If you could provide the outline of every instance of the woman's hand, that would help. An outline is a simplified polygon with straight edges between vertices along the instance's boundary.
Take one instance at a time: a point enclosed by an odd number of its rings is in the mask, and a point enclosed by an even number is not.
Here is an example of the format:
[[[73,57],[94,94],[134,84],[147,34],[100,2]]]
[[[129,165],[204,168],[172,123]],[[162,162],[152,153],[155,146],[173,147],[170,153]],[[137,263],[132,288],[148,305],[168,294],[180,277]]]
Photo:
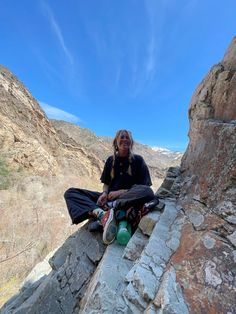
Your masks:
[[[103,206],[106,204],[108,197],[108,196],[107,192],[103,192],[98,199],[97,202],[98,205]]]
[[[116,199],[128,190],[125,190],[121,189],[123,190],[114,191],[110,192],[107,197],[108,200],[111,201]]]

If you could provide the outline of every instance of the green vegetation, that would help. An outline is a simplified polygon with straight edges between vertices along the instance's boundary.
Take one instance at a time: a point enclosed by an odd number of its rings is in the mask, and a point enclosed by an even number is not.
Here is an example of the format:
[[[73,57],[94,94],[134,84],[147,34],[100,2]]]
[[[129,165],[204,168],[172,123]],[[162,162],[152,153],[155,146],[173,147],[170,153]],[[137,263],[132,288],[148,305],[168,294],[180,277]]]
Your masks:
[[[5,158],[2,156],[0,156],[0,190],[6,190],[10,188],[15,183],[24,175],[24,169],[22,165],[20,165],[19,164],[18,169],[10,169],[6,162]]]
[[[41,241],[37,248],[38,248],[39,259],[41,260],[50,252],[50,248],[48,247],[48,243],[45,241]]]
[[[5,161],[1,156],[0,159],[0,190],[5,190],[9,188],[10,186],[11,181],[10,178],[10,171],[7,166]]]

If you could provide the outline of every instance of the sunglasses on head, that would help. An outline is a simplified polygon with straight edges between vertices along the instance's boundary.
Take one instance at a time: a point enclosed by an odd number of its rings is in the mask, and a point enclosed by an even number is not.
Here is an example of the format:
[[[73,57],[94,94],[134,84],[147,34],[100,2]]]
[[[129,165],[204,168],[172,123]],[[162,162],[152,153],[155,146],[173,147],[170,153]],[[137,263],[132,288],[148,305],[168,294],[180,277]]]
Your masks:
[[[122,135],[121,134],[120,139],[130,139],[128,135]]]

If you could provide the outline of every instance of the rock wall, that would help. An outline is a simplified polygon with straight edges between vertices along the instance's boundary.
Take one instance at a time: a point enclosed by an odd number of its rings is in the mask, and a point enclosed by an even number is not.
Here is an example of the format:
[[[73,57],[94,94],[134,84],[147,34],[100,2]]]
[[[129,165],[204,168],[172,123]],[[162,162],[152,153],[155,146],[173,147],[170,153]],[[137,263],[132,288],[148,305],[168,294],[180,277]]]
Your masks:
[[[189,144],[186,152],[182,160],[181,169],[183,173],[184,181],[182,192],[183,197],[194,197],[200,201],[210,206],[214,207],[229,201],[235,204],[236,200],[236,100],[236,38],[234,38],[222,61],[213,67],[197,88],[192,97],[189,110],[190,129],[189,134]]]
[[[234,38],[222,61],[213,67],[197,88],[191,100],[189,111],[190,127],[188,148],[182,160],[181,169],[183,182],[178,203],[182,208],[187,218],[182,230],[182,236],[179,249],[173,257],[172,262],[179,265],[176,273],[177,279],[184,288],[184,294],[192,313],[235,313],[236,294],[236,233],[235,229],[236,219],[236,38]]]

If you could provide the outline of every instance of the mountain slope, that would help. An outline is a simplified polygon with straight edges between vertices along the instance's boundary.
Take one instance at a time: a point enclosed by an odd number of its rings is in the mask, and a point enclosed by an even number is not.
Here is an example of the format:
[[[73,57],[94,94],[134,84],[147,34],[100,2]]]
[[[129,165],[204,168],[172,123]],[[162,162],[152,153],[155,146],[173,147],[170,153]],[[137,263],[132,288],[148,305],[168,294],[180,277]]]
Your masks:
[[[89,129],[81,128],[80,126],[70,123],[62,121],[55,120],[51,120],[52,124],[56,130],[62,142],[75,145],[77,144],[83,146],[86,150],[91,152],[96,155],[100,159],[105,161],[109,155],[113,153],[112,143],[113,139],[110,137],[100,137],[93,133]],[[149,168],[151,175],[153,186],[154,192],[159,187],[165,175],[167,169],[171,166],[175,166],[179,165],[181,160],[182,154],[169,151],[167,155],[165,151],[154,151],[151,147],[135,142],[134,145],[134,153],[140,154],[145,160]]]
[[[0,244],[0,270],[1,276],[0,291],[6,292],[6,283],[9,289],[17,287],[17,283],[28,273],[31,268],[49,252],[60,244],[76,228],[72,228],[63,197],[64,191],[71,186],[82,186],[93,189],[100,189],[99,181],[93,180],[100,176],[104,163],[92,153],[86,151],[80,144],[72,145],[63,144],[51,123],[37,102],[23,85],[9,70],[0,65],[0,193],[0,211],[1,215],[0,224],[1,235]],[[11,281],[13,287],[9,287]]]

